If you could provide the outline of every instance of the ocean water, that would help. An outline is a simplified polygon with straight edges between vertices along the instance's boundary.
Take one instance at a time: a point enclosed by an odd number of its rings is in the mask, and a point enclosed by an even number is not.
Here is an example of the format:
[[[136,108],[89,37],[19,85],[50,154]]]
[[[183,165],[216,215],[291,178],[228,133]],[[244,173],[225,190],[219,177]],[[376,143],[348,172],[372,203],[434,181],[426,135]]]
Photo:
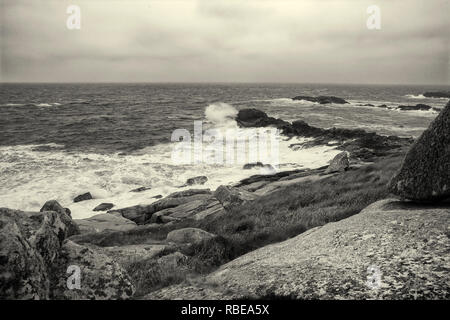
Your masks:
[[[417,137],[437,115],[437,111],[402,111],[394,109],[397,105],[424,103],[439,109],[447,103],[447,99],[424,98],[421,94],[426,91],[450,90],[450,87],[408,86],[389,86],[281,84],[1,84],[0,92],[0,206],[24,210],[39,210],[45,201],[55,199],[72,210],[74,218],[84,218],[94,215],[93,208],[103,202],[113,202],[117,208],[131,205],[152,203],[156,195],[165,195],[182,189],[187,178],[205,174],[209,180],[204,186],[213,189],[221,184],[232,183],[253,174],[261,173],[261,169],[243,170],[242,163],[227,164],[206,162],[194,164],[173,163],[172,154],[176,142],[171,142],[171,136],[175,129],[185,129],[190,133],[194,133],[194,121],[202,121],[204,130],[215,128],[231,131],[235,138],[259,134],[253,129],[239,129],[233,119],[239,109],[253,107],[288,121],[301,119],[312,125],[327,128],[331,127],[360,128],[380,134]],[[277,170],[318,167],[326,164],[338,151],[331,145],[294,149],[289,145],[304,142],[304,138],[289,140],[279,136],[279,156]],[[304,101],[292,101],[295,95],[334,95],[350,101],[349,105],[320,105]],[[90,191],[94,199],[77,203],[71,201],[75,196]],[[368,103],[376,105],[385,104],[393,109],[359,106]],[[147,191],[135,193],[129,191],[142,186],[152,187]]]

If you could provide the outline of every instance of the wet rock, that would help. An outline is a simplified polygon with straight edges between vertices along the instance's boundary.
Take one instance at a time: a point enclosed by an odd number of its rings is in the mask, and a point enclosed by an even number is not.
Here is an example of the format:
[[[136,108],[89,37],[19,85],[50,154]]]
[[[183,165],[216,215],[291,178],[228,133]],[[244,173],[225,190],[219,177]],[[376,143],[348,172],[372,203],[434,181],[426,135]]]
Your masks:
[[[157,196],[153,196],[152,198],[156,199],[160,199],[164,196],[160,195],[155,195]]]
[[[174,230],[168,233],[166,239],[168,242],[183,243],[181,244],[190,243],[196,243],[216,237],[215,235],[200,229],[194,228],[184,228],[180,229]]]
[[[250,109],[243,109],[239,111],[236,117],[236,122],[242,127],[260,127],[273,126],[281,128],[286,125],[290,125],[288,122],[268,116],[266,113],[257,109],[252,108]]]
[[[241,205],[246,202],[255,200],[259,197],[245,190],[234,187],[226,186],[223,185],[218,187],[214,193],[215,198],[221,203],[226,210],[230,210]]]
[[[435,119],[416,141],[405,156],[402,166],[399,172],[394,176],[389,185],[389,190],[394,194],[403,198],[419,201],[431,202],[445,199],[450,197],[450,101],[444,109]]]
[[[191,185],[201,185],[205,184],[208,180],[209,179],[205,176],[199,176],[195,177],[187,179],[186,184],[186,185],[190,186]]]
[[[110,203],[101,203],[101,204],[97,206],[92,210],[95,211],[106,211],[114,207],[114,204]]]
[[[93,199],[91,194],[89,193],[91,192],[88,192],[83,194],[76,196],[78,197],[75,197],[73,201],[76,203],[77,202],[79,202]]]
[[[141,187],[137,188],[129,191],[132,192],[142,192],[148,190],[152,189],[150,188],[152,187]]]
[[[55,211],[60,213],[64,213],[68,215],[69,216],[71,216],[71,212],[70,209],[66,208],[64,208],[55,200],[50,200],[46,202],[40,210],[40,212],[47,211]]]
[[[427,111],[433,109],[431,106],[424,104],[416,104],[415,106],[403,105],[399,105],[397,108],[397,109],[405,111],[415,111],[413,110]]]
[[[329,104],[333,103],[338,104],[347,104],[348,102],[344,99],[333,96],[319,96],[315,97],[307,96],[297,96],[291,99],[296,100],[303,100],[317,103],[322,104]]]
[[[271,170],[275,170],[274,169],[270,164],[264,164],[261,162],[258,162],[254,163],[248,163],[243,166],[244,171],[245,170],[248,170],[256,167],[263,168]]]
[[[349,161],[348,153],[345,151],[336,155],[332,160],[330,164],[326,170],[325,171],[326,174],[331,173],[338,172],[342,172],[348,170],[350,164]]]

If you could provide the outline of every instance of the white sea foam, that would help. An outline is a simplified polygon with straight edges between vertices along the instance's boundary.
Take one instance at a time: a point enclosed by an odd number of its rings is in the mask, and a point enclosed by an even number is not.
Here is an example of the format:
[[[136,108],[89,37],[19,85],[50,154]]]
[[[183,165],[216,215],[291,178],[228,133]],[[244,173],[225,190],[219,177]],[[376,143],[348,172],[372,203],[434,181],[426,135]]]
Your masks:
[[[234,183],[253,174],[261,174],[260,169],[243,170],[241,162],[230,165],[205,163],[182,165],[172,165],[171,159],[172,144],[163,144],[146,148],[130,155],[65,152],[59,145],[48,144],[46,145],[29,145],[0,147],[0,170],[2,174],[2,184],[0,188],[0,206],[24,210],[39,210],[45,201],[56,198],[63,206],[71,208],[73,218],[86,218],[96,214],[92,209],[102,202],[113,202],[117,208],[140,204],[148,204],[156,200],[152,197],[158,195],[165,196],[173,192],[191,187],[180,187],[189,178],[200,175],[208,176],[208,183],[200,187],[209,188],[213,190],[222,184]],[[300,138],[287,140],[284,136],[279,142],[280,153],[279,170],[288,170],[298,168],[314,168],[324,165],[339,152],[331,146],[321,146],[293,151],[289,146],[294,143],[301,143],[309,140]],[[90,191],[95,199],[73,203],[74,196]],[[150,190],[137,193],[129,191],[140,186],[151,186]],[[236,129],[235,135],[240,136],[246,131],[255,129]]]
[[[425,96],[421,94],[417,95],[412,94],[408,94],[404,96],[411,99],[427,99],[427,97],[425,97]]]

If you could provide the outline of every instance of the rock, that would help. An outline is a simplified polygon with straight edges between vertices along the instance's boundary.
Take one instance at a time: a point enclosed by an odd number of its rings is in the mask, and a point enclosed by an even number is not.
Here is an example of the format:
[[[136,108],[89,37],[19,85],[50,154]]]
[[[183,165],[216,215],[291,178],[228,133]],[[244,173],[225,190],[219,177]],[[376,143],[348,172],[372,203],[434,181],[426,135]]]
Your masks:
[[[73,201],[76,203],[77,202],[86,201],[84,200],[89,200],[93,199],[91,194],[89,193],[91,192],[88,192],[83,194],[76,196],[78,197],[75,197]]]
[[[348,218],[311,229],[291,239],[264,247],[248,253],[222,266],[218,270],[207,276],[205,280],[195,285],[184,284],[162,289],[149,296],[160,299],[190,299],[199,297],[204,290],[214,290],[210,295],[223,299],[241,299],[245,298],[272,299],[276,298],[307,299],[393,299],[397,300],[428,299],[439,299],[448,300],[450,296],[450,256],[447,252],[450,248],[449,228],[450,222],[450,206],[433,207],[401,202],[389,199],[372,204],[361,212]]]
[[[137,188],[129,191],[132,192],[142,192],[147,190],[151,190],[151,187],[141,187]]]
[[[15,299],[48,299],[51,293],[50,276],[60,256],[61,245],[65,238],[73,234],[72,220],[64,213],[54,211],[30,212],[0,208],[0,293],[0,298]]]
[[[429,98],[450,98],[450,91],[444,92],[446,91],[439,91],[437,92],[426,92],[422,95]]]
[[[69,217],[71,216],[71,212],[70,209],[66,208],[64,208],[55,200],[50,200],[46,202],[40,210],[40,212],[47,211],[55,211],[60,213],[64,213],[68,215]]]
[[[157,260],[158,264],[162,265],[163,267],[170,268],[175,268],[179,266],[184,264],[188,260],[187,256],[177,251],[177,252],[172,253],[161,257]]]
[[[86,299],[104,300],[119,299],[126,299],[131,298],[134,293],[134,288],[128,275],[122,267],[116,262],[106,255],[84,246],[75,243],[67,239],[62,247],[59,271],[54,276],[54,286],[52,298],[57,299],[85,300]],[[69,266],[76,266],[80,268],[81,284],[80,289],[68,289],[67,284],[68,273],[66,273]]]
[[[138,244],[134,245],[125,245],[117,246],[101,247],[97,247],[96,250],[101,252],[109,256],[114,260],[123,266],[125,266],[133,261],[141,261],[151,259],[156,257],[160,255],[168,246],[165,244]]]
[[[416,141],[406,155],[400,170],[392,179],[389,185],[389,190],[394,194],[403,198],[419,201],[438,201],[450,197],[450,101],[443,110],[435,119]]]
[[[345,151],[336,155],[332,160],[330,164],[326,170],[325,171],[326,174],[336,172],[342,172],[348,170],[350,164],[349,161],[348,153]]]
[[[137,225],[136,223],[130,220],[123,217],[119,214],[114,214],[105,213],[99,214],[86,219],[77,219],[73,221],[79,226],[81,233],[86,233],[106,231],[125,231],[130,230],[136,227]]]
[[[201,185],[205,184],[208,180],[209,179],[205,176],[199,176],[195,177],[187,179],[186,184],[186,185],[190,186],[191,185],[195,185],[199,184]]]
[[[297,96],[291,99],[296,100],[303,100],[317,103],[322,104],[328,104],[332,103],[339,104],[347,104],[348,102],[344,99],[333,96],[319,96],[315,97],[307,96]]]
[[[153,196],[152,198],[156,199],[160,199],[164,196],[160,195],[155,195],[157,196]]]
[[[184,228],[180,229],[174,230],[168,233],[166,239],[168,242],[183,243],[181,244],[190,243],[197,243],[202,241],[211,239],[215,237],[215,235],[200,229],[194,228]]]
[[[218,187],[214,193],[215,198],[221,203],[226,210],[230,210],[231,209],[239,206],[248,201],[252,201],[258,198],[257,196],[245,190],[234,187],[226,186],[223,185]]]
[[[242,127],[260,127],[273,126],[281,128],[286,125],[290,125],[288,122],[268,116],[266,113],[257,109],[252,108],[250,109],[243,109],[239,111],[236,117],[236,122]]]
[[[171,193],[173,194],[168,195],[168,198],[178,198],[187,197],[195,195],[204,194],[202,195],[208,194],[206,195],[211,195],[212,193],[210,189],[190,189],[182,191]]]
[[[401,105],[398,106],[397,109],[405,111],[419,110],[423,111],[427,111],[433,109],[431,106],[424,104],[416,104],[415,106]]]
[[[257,163],[248,163],[243,166],[244,171],[245,170],[248,170],[256,167],[269,169],[270,170],[274,170],[274,168],[269,164],[264,164],[260,162],[255,162]]]
[[[389,107],[385,104],[381,104],[383,105],[379,105],[376,107],[388,109]]]
[[[154,202],[148,205],[140,205],[119,209],[108,211],[108,213],[119,212],[122,216],[135,222],[138,224],[146,224],[150,222],[153,214],[164,209],[173,208],[192,201],[202,200],[205,201],[211,198],[210,194],[201,192],[203,193],[197,193],[190,196],[182,196],[179,194],[175,193],[176,196],[174,197],[169,196]]]
[[[112,208],[113,206],[114,208],[114,204],[110,203],[101,203],[101,204],[97,206],[92,210],[95,211],[106,211]]]

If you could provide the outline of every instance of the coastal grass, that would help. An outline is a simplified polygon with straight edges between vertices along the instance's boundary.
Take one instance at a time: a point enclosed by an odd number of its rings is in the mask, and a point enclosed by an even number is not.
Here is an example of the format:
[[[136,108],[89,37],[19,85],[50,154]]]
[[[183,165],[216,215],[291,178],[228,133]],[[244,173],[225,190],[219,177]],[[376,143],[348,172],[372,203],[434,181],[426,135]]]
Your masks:
[[[190,246],[171,249],[181,252],[190,257],[184,266],[163,268],[153,259],[129,262],[125,266],[137,289],[136,296],[141,296],[163,287],[182,282],[190,278],[211,272],[219,266],[239,256],[269,244],[282,241],[296,236],[309,229],[352,216],[374,202],[388,197],[387,183],[401,165],[402,156],[380,158],[376,163],[359,167],[318,180],[307,181],[284,187],[280,190],[263,196],[257,200],[245,204],[217,217],[207,217],[201,221],[187,220],[168,225],[156,225],[142,226],[130,231],[102,233],[75,236],[74,241],[104,246],[150,243],[161,243],[171,230],[187,227],[196,227],[219,236]]]

